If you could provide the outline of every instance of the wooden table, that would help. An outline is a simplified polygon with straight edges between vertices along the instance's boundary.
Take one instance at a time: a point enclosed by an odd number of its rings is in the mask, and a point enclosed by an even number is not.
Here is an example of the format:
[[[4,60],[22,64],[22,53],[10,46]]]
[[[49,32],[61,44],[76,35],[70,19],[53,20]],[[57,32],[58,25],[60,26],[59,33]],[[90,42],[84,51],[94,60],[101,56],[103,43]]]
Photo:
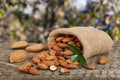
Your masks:
[[[61,74],[58,70],[54,72],[52,72],[48,70],[39,70],[40,74],[39,76],[30,75],[30,74],[23,73],[17,70],[17,68],[19,65],[29,61],[31,61],[32,56],[38,53],[30,53],[30,52],[28,53],[29,57],[29,59],[24,62],[20,63],[16,63],[12,64],[9,62],[9,58],[10,54],[15,50],[10,50],[9,47],[11,44],[12,43],[0,43],[0,80],[120,80],[120,41],[115,41],[115,42],[112,48],[108,54],[107,53],[105,54],[100,55],[92,57],[87,60],[88,62],[93,64],[94,66],[95,64],[95,69],[93,70],[88,70],[84,68],[79,66],[79,68],[77,69],[72,69],[70,73],[68,74]],[[103,56],[108,56],[110,60],[107,64],[103,65],[98,64],[98,59]]]

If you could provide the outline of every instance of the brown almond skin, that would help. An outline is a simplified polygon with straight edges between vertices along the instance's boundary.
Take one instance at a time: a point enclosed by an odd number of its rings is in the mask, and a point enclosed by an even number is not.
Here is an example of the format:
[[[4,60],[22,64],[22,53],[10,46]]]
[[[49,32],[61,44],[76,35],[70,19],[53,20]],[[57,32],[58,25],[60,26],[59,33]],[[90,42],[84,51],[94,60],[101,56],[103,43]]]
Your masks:
[[[46,57],[47,62],[48,61],[51,61],[55,59],[55,56],[50,56]]]
[[[60,46],[55,45],[53,48],[53,50],[58,51],[62,51],[62,48],[58,47]]]
[[[62,53],[61,52],[57,52],[56,51],[55,56],[62,56]]]
[[[53,41],[48,44],[48,48],[51,49],[56,45],[56,41],[55,40]]]
[[[66,68],[73,69],[77,68],[77,65],[73,64],[68,64],[63,66]]]
[[[94,66],[92,64],[88,64],[84,67],[91,70],[95,69],[94,68]]]
[[[64,67],[65,66],[67,65],[67,62],[63,60],[58,60],[59,64]]]
[[[61,42],[62,41],[64,37],[60,36],[62,37],[57,37],[56,40],[56,42]]]
[[[29,73],[35,75],[39,75],[39,71],[35,68],[34,67],[30,67],[29,69]]]
[[[69,59],[68,59],[65,61],[69,64],[73,62]]]
[[[65,50],[64,53],[64,55],[69,56],[70,56],[74,54],[69,50]]]
[[[42,51],[40,50],[44,49],[44,45],[42,43],[40,44],[34,44],[27,47],[26,48],[27,51],[35,52],[38,51]]]
[[[38,63],[38,67],[41,69],[45,70],[48,69],[48,66],[44,64],[40,63]]]
[[[42,63],[48,66],[50,66],[55,65],[53,61],[43,61]]]
[[[10,47],[11,49],[15,49],[24,48],[28,46],[28,43],[25,41],[16,41],[18,42],[14,42]]]
[[[65,60],[66,59],[62,56],[57,56],[56,55],[57,59],[61,60]]]
[[[60,71],[62,73],[69,73],[70,71],[70,69],[66,68],[61,68]]]
[[[28,72],[29,68],[35,66],[30,62],[26,62],[28,63],[25,63],[19,66],[18,69],[19,70],[23,72],[29,73]]]
[[[99,64],[105,64],[110,60],[106,57],[103,57],[99,60]]]
[[[33,57],[32,60],[34,63],[40,63],[41,62],[39,58],[35,57]]]
[[[65,44],[66,43],[73,40],[71,39],[73,38],[67,37],[66,37],[62,40]]]
[[[77,45],[80,49],[81,45],[81,44],[78,40],[76,43],[76,47]]]
[[[58,60],[53,60],[54,63],[57,67],[59,64]]]
[[[57,43],[57,45],[61,48],[66,48],[67,46],[67,44],[63,43]]]
[[[75,45],[74,41],[70,41],[66,44],[70,44],[75,46]]]
[[[23,62],[24,61],[28,58],[28,55],[25,51],[21,50],[17,50],[12,53],[11,54],[9,59],[11,63]]]

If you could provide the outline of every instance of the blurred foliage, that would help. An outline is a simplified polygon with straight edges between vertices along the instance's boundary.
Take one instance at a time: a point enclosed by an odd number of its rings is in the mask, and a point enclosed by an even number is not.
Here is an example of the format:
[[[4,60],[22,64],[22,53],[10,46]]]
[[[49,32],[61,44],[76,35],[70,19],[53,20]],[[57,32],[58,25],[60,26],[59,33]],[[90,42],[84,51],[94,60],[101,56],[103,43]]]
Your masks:
[[[116,5],[119,3],[115,2],[119,0],[115,0],[114,4],[113,2],[108,2],[108,0],[103,0],[100,2],[91,2],[87,3],[85,10],[81,11],[76,10],[75,8],[71,8],[70,5],[70,0],[0,0],[0,42],[4,42],[10,40],[26,40],[29,42],[46,42],[48,36],[51,31],[57,28],[64,27],[69,27],[82,26],[80,27],[88,26],[100,29],[106,32],[115,40],[119,40],[120,38],[120,17],[118,8],[113,6],[113,4]]]

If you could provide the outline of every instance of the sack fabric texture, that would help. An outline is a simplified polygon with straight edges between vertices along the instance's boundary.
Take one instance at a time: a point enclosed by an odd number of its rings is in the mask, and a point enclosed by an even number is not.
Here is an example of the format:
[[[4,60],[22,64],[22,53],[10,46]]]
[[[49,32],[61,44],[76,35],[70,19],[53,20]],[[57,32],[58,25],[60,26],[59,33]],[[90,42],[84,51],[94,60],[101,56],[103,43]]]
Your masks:
[[[92,56],[105,53],[109,52],[109,51],[111,48],[113,44],[113,40],[111,38],[107,33],[97,29],[90,27],[73,27],[71,28],[60,28],[52,31],[49,36],[48,39],[48,44],[53,40],[60,34],[73,35],[77,37],[81,43],[83,48],[83,54],[86,59]]]

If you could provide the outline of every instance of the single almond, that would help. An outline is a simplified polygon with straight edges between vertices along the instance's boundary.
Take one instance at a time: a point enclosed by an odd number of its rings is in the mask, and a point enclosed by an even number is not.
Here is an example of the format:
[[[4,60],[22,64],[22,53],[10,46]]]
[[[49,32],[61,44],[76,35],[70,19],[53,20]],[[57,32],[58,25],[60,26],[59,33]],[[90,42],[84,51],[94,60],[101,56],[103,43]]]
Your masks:
[[[52,52],[49,52],[50,57],[51,56],[55,56],[55,53],[51,51]]]
[[[71,39],[73,38],[67,37],[66,37],[62,40],[65,44],[66,43],[73,40]]]
[[[53,61],[43,61],[42,63],[48,66],[50,66],[55,65]]]
[[[35,63],[40,63],[41,62],[39,58],[35,56],[32,58],[32,61]]]
[[[75,46],[75,45],[74,41],[70,41],[66,44],[70,44]]]
[[[79,65],[79,62],[72,62],[72,64]]]
[[[60,36],[62,37],[57,37],[56,40],[56,42],[61,42],[62,41],[64,37]]]
[[[57,52],[56,51],[55,56],[62,56],[62,53],[61,52]]]
[[[64,55],[69,56],[73,55],[72,51],[69,50],[65,50],[64,53]]]
[[[80,48],[81,46],[81,44],[78,40],[76,43],[76,46]]]
[[[53,45],[53,50],[58,51],[62,51],[62,48],[58,47],[60,46],[55,45],[54,47]]]
[[[38,51],[42,51],[40,50],[44,49],[44,45],[42,43],[40,44],[34,44],[27,47],[26,50],[29,51],[33,52]]]
[[[18,69],[19,70],[23,72],[29,73],[28,72],[29,68],[35,66],[30,62],[26,62],[28,63],[25,63],[19,66]]]
[[[57,59],[61,60],[65,60],[66,59],[62,56],[57,56],[56,55]]]
[[[68,64],[73,63],[70,59],[67,59],[66,61]]]
[[[63,43],[57,43],[57,45],[61,48],[66,48],[67,46],[67,44]]]
[[[41,69],[45,70],[48,69],[48,66],[44,64],[40,63],[38,63],[38,67]]]
[[[28,57],[28,55],[25,51],[21,50],[18,50],[14,52],[10,55],[10,59],[9,59],[11,63],[20,62],[21,62],[25,61]]]
[[[48,44],[48,48],[50,49],[54,48],[52,47],[56,45],[56,41],[54,40],[52,41]]]
[[[70,69],[66,68],[61,68],[60,71],[62,73],[69,73],[70,71]]]
[[[10,48],[15,49],[20,48],[24,48],[28,46],[28,43],[25,41],[16,41],[18,42],[14,42],[10,47]]]
[[[51,61],[55,59],[55,56],[47,56],[46,59],[47,61]]]
[[[30,67],[29,69],[29,73],[35,75],[39,75],[39,71],[34,67]]]
[[[57,69],[57,67],[53,65],[51,66],[50,67],[51,72],[52,71],[56,71]]]
[[[57,67],[59,64],[58,60],[53,60],[54,63]]]
[[[99,61],[100,64],[104,64],[108,62],[110,60],[106,57],[102,57]]]
[[[58,60],[59,64],[64,67],[65,66],[67,65],[67,62],[64,60]]]
[[[66,68],[73,69],[77,68],[77,65],[73,64],[68,64],[63,66]]]
[[[85,68],[93,70],[94,68],[95,67],[91,64],[87,64],[85,67]]]

